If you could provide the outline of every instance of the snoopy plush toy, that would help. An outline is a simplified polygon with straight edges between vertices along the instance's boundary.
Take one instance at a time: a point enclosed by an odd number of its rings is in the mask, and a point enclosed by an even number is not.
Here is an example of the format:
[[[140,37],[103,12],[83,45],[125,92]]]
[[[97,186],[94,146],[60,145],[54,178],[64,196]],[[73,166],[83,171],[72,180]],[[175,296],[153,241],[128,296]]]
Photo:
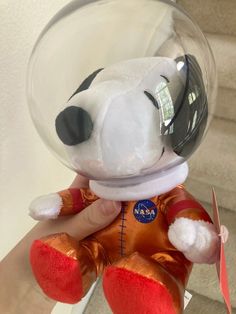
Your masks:
[[[122,201],[122,211],[118,218],[108,227],[79,242],[67,234],[54,234],[35,241],[31,249],[31,265],[36,278],[43,291],[50,297],[61,302],[75,303],[81,300],[98,277],[103,275],[104,293],[114,314],[156,314],[179,314],[183,312],[184,293],[193,263],[215,263],[219,257],[219,237],[209,215],[204,209],[186,190],[183,184],[188,174],[187,158],[196,150],[205,132],[208,115],[208,101],[200,67],[195,56],[188,54],[174,59],[163,57],[149,57],[126,60],[96,71],[84,80],[74,94],[59,112],[55,122],[55,127],[58,137],[65,147],[71,163],[78,173],[90,178],[90,189],[69,189],[34,200],[30,206],[30,215],[37,220],[54,219],[60,216],[78,213],[98,198]]]

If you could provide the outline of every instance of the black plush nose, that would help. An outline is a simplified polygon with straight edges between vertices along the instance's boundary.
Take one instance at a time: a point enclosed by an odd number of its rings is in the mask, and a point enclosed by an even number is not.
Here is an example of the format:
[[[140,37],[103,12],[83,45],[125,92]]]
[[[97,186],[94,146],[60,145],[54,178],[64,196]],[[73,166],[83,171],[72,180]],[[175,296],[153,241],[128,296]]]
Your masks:
[[[56,126],[56,131],[60,139],[65,145],[72,146],[76,145],[88,140],[90,138],[93,128],[93,124],[90,116],[88,112],[81,108],[80,107],[70,106],[63,111],[57,116],[55,124]]]

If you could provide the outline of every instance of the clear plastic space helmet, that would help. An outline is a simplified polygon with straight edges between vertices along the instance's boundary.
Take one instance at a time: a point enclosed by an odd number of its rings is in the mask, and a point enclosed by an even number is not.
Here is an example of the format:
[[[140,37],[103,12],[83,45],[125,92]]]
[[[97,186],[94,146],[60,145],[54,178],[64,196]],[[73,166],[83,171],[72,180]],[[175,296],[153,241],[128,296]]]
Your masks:
[[[32,117],[38,131],[45,143],[60,160],[71,169],[93,180],[111,182],[135,178],[138,180],[154,174],[158,176],[183,163],[190,157],[199,145],[206,131],[213,112],[216,93],[216,73],[214,60],[206,39],[196,24],[176,5],[170,1],[143,0],[77,0],[62,9],[50,22],[39,37],[31,57],[28,74],[28,100]]]

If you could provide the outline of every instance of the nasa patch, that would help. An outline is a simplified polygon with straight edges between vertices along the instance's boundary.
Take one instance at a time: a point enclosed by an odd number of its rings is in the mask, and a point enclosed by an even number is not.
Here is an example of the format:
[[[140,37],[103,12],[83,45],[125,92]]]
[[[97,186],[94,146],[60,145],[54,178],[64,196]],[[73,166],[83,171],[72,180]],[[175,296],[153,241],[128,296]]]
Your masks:
[[[156,206],[152,201],[148,200],[143,200],[136,203],[133,210],[133,213],[137,221],[138,221],[141,223],[150,223],[156,219],[158,212],[158,210]]]

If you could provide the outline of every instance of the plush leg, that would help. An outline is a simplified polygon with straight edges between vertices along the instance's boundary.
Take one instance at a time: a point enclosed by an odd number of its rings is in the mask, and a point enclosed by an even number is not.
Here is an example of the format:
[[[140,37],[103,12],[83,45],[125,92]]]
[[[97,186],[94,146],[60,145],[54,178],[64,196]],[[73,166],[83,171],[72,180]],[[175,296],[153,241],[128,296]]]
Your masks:
[[[179,285],[178,281],[157,262],[153,259],[142,255],[137,252],[129,257],[121,259],[114,265],[107,267],[104,274],[103,282],[104,292],[108,302],[114,314],[142,314],[146,313],[151,314],[180,314],[183,310],[183,299],[184,291],[183,286]]]
[[[179,285],[185,288],[187,285],[190,274],[192,270],[193,264],[188,260],[185,257],[181,252],[175,251],[169,251],[167,252],[161,252],[157,253],[152,256],[151,257],[159,264],[170,274],[174,277],[178,284]]]
[[[87,292],[97,277],[98,273],[103,266],[103,262],[101,258],[96,266],[96,257],[93,256],[93,249],[96,247],[98,253],[101,248],[97,248],[95,244],[87,241],[78,242],[67,234],[55,234],[35,241],[31,247],[30,258],[33,272],[42,290],[51,298],[61,302],[71,304],[79,302],[81,299]],[[90,252],[90,245],[92,246],[92,250]]]

